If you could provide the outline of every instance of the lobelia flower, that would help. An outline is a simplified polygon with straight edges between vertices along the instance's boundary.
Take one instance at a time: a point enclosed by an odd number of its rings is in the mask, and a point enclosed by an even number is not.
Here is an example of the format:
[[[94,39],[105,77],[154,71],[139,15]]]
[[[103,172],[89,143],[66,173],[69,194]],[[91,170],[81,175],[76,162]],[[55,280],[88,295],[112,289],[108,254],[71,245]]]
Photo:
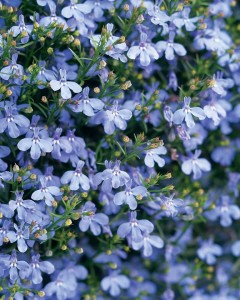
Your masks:
[[[11,172],[5,171],[4,172],[0,172],[0,188],[4,188],[4,183],[3,185],[2,181],[10,181],[12,179],[13,175]]]
[[[13,250],[11,255],[7,255],[3,258],[1,258],[0,263],[0,265],[2,269],[4,272],[4,277],[9,276],[10,276],[10,281],[13,283],[15,283],[18,278],[24,279],[28,277],[30,272],[30,267],[28,263],[24,261],[18,261],[17,257],[16,252],[17,251]]]
[[[50,83],[51,88],[55,91],[61,90],[61,94],[62,98],[66,100],[71,98],[72,96],[71,90],[75,93],[80,93],[82,89],[80,85],[75,82],[69,81],[67,81],[67,71],[65,70],[60,69],[60,77],[61,77],[60,81],[55,80],[51,80]]]
[[[127,128],[127,124],[126,120],[127,120],[131,119],[132,115],[132,113],[130,110],[126,109],[119,109],[118,103],[116,100],[110,110],[106,110],[105,115],[105,117],[103,121],[104,122],[103,124],[105,133],[109,134],[109,135],[113,134],[115,130],[115,126],[120,129],[123,130],[124,130]]]
[[[17,241],[17,246],[19,251],[23,253],[27,251],[28,247],[25,240],[29,240],[29,227],[24,224],[26,223],[22,222],[21,223],[20,227],[19,227],[15,224],[14,223],[14,227],[16,231],[16,232],[11,231],[10,233],[9,231],[8,237],[11,242],[12,243],[16,241]]]
[[[63,8],[61,12],[61,13],[65,18],[69,18],[73,17],[78,21],[82,22],[84,19],[84,15],[90,13],[92,9],[89,5],[85,3],[81,4],[76,4],[76,1],[74,0],[70,0],[70,5]]]
[[[237,240],[237,241],[233,243],[231,249],[234,256],[239,257],[240,255],[240,240]]]
[[[211,164],[204,158],[199,158],[199,157],[201,154],[201,150],[195,150],[195,152],[194,154],[190,153],[190,156],[183,161],[181,168],[184,174],[189,175],[192,173],[193,173],[193,179],[197,180],[197,179],[201,178],[202,174],[202,171],[207,172],[209,172],[211,169]]]
[[[224,100],[220,100],[216,99],[217,98],[213,96],[213,97],[208,104],[203,107],[206,117],[212,119],[213,122],[215,126],[218,126],[223,118],[226,118],[227,114],[226,110],[230,110],[231,108],[231,104]]]
[[[51,1],[47,1],[47,3],[49,7],[51,14],[51,16],[41,18],[40,22],[38,23],[42,26],[47,27],[52,24],[56,24],[55,23],[63,26],[63,30],[66,30],[68,26],[67,25],[66,21],[62,18],[57,16],[56,13],[56,5],[53,1],[49,0]]]
[[[144,161],[145,165],[151,168],[153,168],[155,163],[157,163],[159,167],[163,167],[165,164],[165,160],[158,155],[163,155],[167,153],[167,149],[163,146],[162,146],[144,151],[146,154]]]
[[[59,274],[55,281],[50,282],[45,286],[44,291],[45,292],[47,297],[52,297],[55,293],[57,299],[62,300],[69,299],[69,295],[74,296],[76,289],[78,285],[76,281],[71,280],[66,280],[66,277],[61,274]]]
[[[222,252],[222,248],[219,245],[215,244],[214,244],[212,240],[207,240],[209,241],[204,241],[201,243],[201,247],[197,250],[197,254],[200,259],[206,261],[207,264],[211,265],[215,264],[217,260],[216,257],[217,256],[221,256],[223,251]]]
[[[11,221],[7,220],[3,220],[5,221],[1,224],[2,226],[0,228],[0,246],[1,246],[5,243],[10,241],[10,243],[11,243],[15,242],[15,239],[12,240],[12,235],[14,235],[14,232],[10,230],[10,228],[12,225]]]
[[[18,64],[17,63],[18,54],[16,53],[15,52],[12,56],[12,60],[11,60],[9,65],[7,66],[2,68],[0,72],[0,77],[3,79],[7,81],[11,78],[13,78],[14,83],[15,83],[20,85],[22,82],[22,77],[24,73],[24,69],[22,65]]]
[[[145,1],[147,2],[143,4],[146,6],[148,15],[152,18],[150,18],[151,22],[155,25],[158,25],[162,27],[162,35],[164,35],[168,33],[169,29],[167,22],[170,21],[170,17],[163,11],[162,12],[159,8],[161,4],[162,0],[157,0],[156,2],[155,0],[155,6],[152,2],[148,1]]]
[[[83,139],[83,138],[75,136],[74,131],[76,130],[68,130],[67,134],[67,138],[70,144],[71,144],[72,150],[69,154],[64,151],[61,152],[61,156],[59,158],[60,161],[65,163],[69,161],[71,162],[73,167],[76,167],[78,162],[80,158],[82,159],[86,159],[87,157],[87,152],[85,148],[86,146],[85,142]]]
[[[206,116],[202,108],[198,107],[190,107],[191,99],[190,97],[184,97],[184,103],[183,108],[178,110],[174,112],[173,118],[173,122],[176,124],[183,124],[181,123],[185,120],[186,123],[189,128],[191,128],[195,126],[195,123],[193,119],[192,115],[200,119],[201,120],[205,119]]]
[[[230,166],[232,163],[236,155],[236,151],[234,147],[234,145],[230,144],[231,145],[217,147],[212,151],[211,156],[211,157],[213,161],[218,163],[223,166]]]
[[[65,172],[61,178],[61,183],[64,184],[70,184],[69,186],[70,190],[75,191],[79,189],[81,187],[84,191],[88,191],[90,188],[90,182],[88,177],[82,173],[82,169],[84,165],[84,162],[80,160],[79,161],[77,165],[75,171],[69,171]]]
[[[105,291],[109,291],[109,292],[112,297],[116,297],[120,295],[121,291],[121,287],[122,289],[126,289],[129,288],[130,284],[130,281],[127,276],[123,275],[119,275],[119,273],[118,271],[114,271],[108,276],[104,277],[101,281],[101,288]]]
[[[173,194],[169,196],[168,197],[163,195],[162,194],[159,198],[162,211],[163,209],[162,215],[163,215],[167,217],[174,217],[178,215],[180,209],[183,207],[184,203],[182,199],[174,199],[175,194]]]
[[[38,254],[34,255],[32,255],[30,267],[31,269],[31,273],[30,273],[32,281],[35,284],[39,284],[41,283],[43,279],[41,273],[42,272],[49,274],[51,274],[54,272],[55,268],[53,264],[47,261],[40,261],[40,255]]]
[[[147,190],[145,187],[141,186],[137,186],[133,188],[131,188],[132,182],[131,178],[129,181],[125,183],[125,191],[119,192],[114,195],[113,202],[117,205],[121,205],[124,203],[128,204],[128,205],[131,210],[135,210],[137,207],[137,202],[136,198],[142,200],[142,198],[146,196],[147,192]]]
[[[227,50],[231,47],[232,43],[230,36],[225,32],[220,29],[218,25],[215,25],[213,29],[208,29],[199,31],[199,34],[195,37],[193,45],[197,50],[202,50],[206,48],[206,50],[216,52],[218,56],[221,56],[225,54]]]
[[[15,109],[10,106],[5,106],[5,117],[0,119],[0,133],[2,133],[5,131],[7,131],[10,137],[15,138],[16,138],[25,132],[27,132],[23,129],[29,127],[30,123],[29,119],[24,116],[17,113]]]
[[[105,192],[111,192],[113,186],[115,189],[126,184],[130,179],[129,175],[124,171],[120,170],[120,165],[121,163],[118,159],[115,163],[111,162],[105,161],[105,165],[106,169],[102,172],[97,173],[93,178],[93,182],[97,187],[103,180],[102,189]]]
[[[145,232],[143,234],[143,240],[142,240],[139,242],[132,242],[132,248],[135,250],[141,250],[139,249],[143,248],[143,254],[146,258],[147,257],[151,256],[153,251],[152,246],[158,248],[158,249],[163,248],[164,244],[163,240],[158,236],[154,235],[150,235],[149,233]]]
[[[143,238],[143,233],[145,232],[150,233],[153,231],[154,227],[152,223],[150,221],[146,220],[137,220],[136,218],[137,214],[135,210],[130,213],[130,217],[129,222],[124,223],[120,225],[117,231],[117,234],[122,238],[127,238],[130,245],[134,242],[137,243],[141,242]]]
[[[187,152],[194,150],[199,146],[203,144],[203,142],[207,136],[207,132],[201,124],[196,124],[194,127],[188,130],[188,134],[190,135],[190,139],[182,141]]]
[[[9,147],[5,146],[0,146],[0,171],[4,171],[6,170],[8,166],[7,163],[6,163],[1,159],[7,157],[10,155],[11,151],[10,151]]]
[[[4,215],[5,218],[9,218],[9,219],[13,217],[14,213],[14,212],[11,207],[7,204],[4,204],[0,203],[0,213],[1,219]]]
[[[53,149],[51,138],[45,137],[41,138],[41,133],[38,127],[37,127],[33,129],[33,137],[29,138],[24,138],[18,142],[17,146],[19,150],[24,151],[26,151],[30,149],[31,147],[30,154],[32,159],[36,160],[40,157],[42,152],[47,153],[51,152]]]
[[[142,32],[141,31],[140,38],[140,42],[139,46],[134,46],[130,47],[127,53],[127,56],[131,59],[136,59],[139,55],[140,57],[140,64],[143,66],[148,66],[150,63],[151,62],[151,58],[156,60],[160,57],[159,56],[156,50],[147,40],[148,37],[146,33]]]
[[[174,52],[175,52],[180,56],[185,56],[187,53],[186,49],[180,44],[178,43],[174,43],[175,33],[176,35],[175,31],[171,30],[170,30],[169,34],[169,38],[168,41],[161,41],[157,42],[155,46],[161,57],[165,52],[165,58],[168,60],[173,60],[175,57]]]
[[[214,221],[220,218],[220,222],[221,226],[225,227],[229,227],[232,223],[232,220],[239,220],[240,218],[240,210],[238,206],[232,203],[232,199],[228,196],[224,194],[221,198],[220,203],[217,203],[215,208],[210,210],[211,211],[206,211],[205,215],[211,220]]]
[[[177,77],[174,71],[172,69],[169,73],[169,79],[168,83],[167,90],[171,88],[176,92],[178,88],[178,82]]]
[[[26,221],[28,214],[28,209],[32,209],[36,208],[36,203],[31,200],[23,200],[23,198],[24,192],[22,192],[16,191],[15,194],[16,195],[16,199],[14,200],[10,200],[9,202],[9,206],[13,211],[17,210],[17,213],[19,220],[23,220]]]
[[[72,151],[72,147],[67,137],[64,136],[62,137],[61,138],[62,128],[57,128],[54,133],[52,141],[53,143],[53,149],[51,153],[52,157],[55,159],[60,159],[61,155],[61,150],[62,150],[67,153],[71,153]]]
[[[52,1],[54,0],[37,0],[37,4],[41,6],[47,6],[45,5],[49,4],[49,2],[55,3]]]
[[[52,206],[52,202],[55,201],[54,195],[56,197],[63,195],[62,194],[62,193],[59,188],[60,187],[52,186],[47,186],[46,181],[45,179],[41,177],[40,180],[41,185],[41,189],[35,191],[31,196],[32,199],[35,200],[44,200],[45,202],[48,206]]]
[[[94,15],[94,19],[100,19],[102,18],[104,14],[104,10],[111,10],[109,9],[113,7],[113,0],[104,1],[98,0],[87,0],[84,4],[88,7],[93,14]]]
[[[13,34],[13,37],[17,37],[18,35],[22,35],[23,37],[21,39],[21,43],[27,43],[29,41],[30,35],[33,29],[33,25],[25,25],[24,18],[23,14],[19,15],[19,22],[18,26],[12,26],[9,31]]]
[[[231,88],[234,86],[234,82],[233,80],[229,78],[227,79],[223,79],[222,76],[223,76],[222,72],[217,72],[217,73],[213,75],[212,79],[208,81],[208,87],[213,91],[216,93],[221,96],[226,96],[227,92],[225,89],[227,88]]]
[[[105,226],[109,223],[109,219],[105,214],[101,213],[94,213],[96,212],[96,208],[94,204],[92,202],[88,201],[84,204],[84,205],[81,210],[81,220],[79,223],[79,227],[82,232],[86,232],[90,227],[91,232],[96,236],[100,234],[101,232],[101,227]]]
[[[112,33],[114,25],[110,23],[106,25],[106,31],[107,31],[104,36],[97,34],[99,35],[93,35],[90,40],[91,43],[95,48],[99,46],[101,42],[103,42],[105,37],[107,37],[105,44],[104,42],[105,50],[110,47],[110,46],[121,51],[126,51],[127,49],[126,43],[124,42],[120,43],[119,39],[121,38],[116,36],[115,37]],[[105,53],[108,54],[108,51]]]
[[[196,23],[199,19],[199,17],[189,18],[190,11],[191,11],[190,7],[184,7],[180,15],[182,17],[179,17],[179,13],[172,15],[172,21],[174,25],[178,28],[182,28],[184,26],[187,31],[193,31],[196,29],[196,25],[193,23]]]
[[[101,110],[104,106],[105,105],[100,99],[94,98],[89,98],[89,87],[85,87],[82,92],[82,94],[79,94],[77,95],[72,98],[73,102],[74,103],[69,105],[69,106],[73,112],[82,112],[87,116],[92,117],[90,116],[94,116],[95,113],[94,110]]]
[[[51,70],[49,70],[45,68],[46,64],[46,62],[40,60],[38,63],[40,70],[36,77],[36,80],[45,83],[48,81],[50,81],[56,79],[55,73]],[[43,88],[45,87],[44,85],[40,85],[39,88]]]

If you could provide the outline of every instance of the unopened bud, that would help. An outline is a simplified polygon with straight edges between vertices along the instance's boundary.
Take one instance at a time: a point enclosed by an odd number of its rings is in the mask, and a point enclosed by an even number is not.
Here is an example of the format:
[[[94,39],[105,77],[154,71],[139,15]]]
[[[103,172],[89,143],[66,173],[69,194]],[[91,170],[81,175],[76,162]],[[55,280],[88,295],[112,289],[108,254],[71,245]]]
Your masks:
[[[99,87],[96,87],[95,86],[94,91],[96,94],[100,93],[100,91]]]
[[[126,136],[122,136],[124,137],[122,138],[124,143],[128,143],[130,140],[130,138],[129,137],[125,135]]]
[[[62,245],[61,250],[66,251],[68,247],[66,246],[68,245]]]
[[[48,100],[46,96],[42,96],[41,99],[42,102],[44,103],[48,103]]]
[[[53,207],[57,207],[58,204],[57,201],[54,200],[51,202]]]
[[[43,291],[39,291],[38,294],[39,297],[44,297],[45,296],[45,292]]]
[[[53,48],[50,47],[47,49],[47,53],[50,55],[52,55],[54,51]]]
[[[132,86],[132,85],[131,81],[127,81],[120,87],[124,90],[126,90]]]
[[[20,169],[18,165],[15,163],[13,167],[13,172],[19,172]]]
[[[67,219],[65,222],[65,226],[69,226],[72,225],[72,220],[71,219]]]

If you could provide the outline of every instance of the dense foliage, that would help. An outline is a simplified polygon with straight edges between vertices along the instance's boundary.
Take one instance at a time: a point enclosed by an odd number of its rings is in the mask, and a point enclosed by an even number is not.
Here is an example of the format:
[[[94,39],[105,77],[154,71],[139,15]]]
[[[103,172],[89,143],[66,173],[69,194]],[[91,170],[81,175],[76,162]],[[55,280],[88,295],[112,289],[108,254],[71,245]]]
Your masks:
[[[239,282],[240,272],[239,188],[240,176],[240,104],[239,100],[240,82],[240,6],[237,0],[202,0],[115,0],[1,0],[0,5],[0,258],[0,299],[78,299],[195,300],[240,300]]]

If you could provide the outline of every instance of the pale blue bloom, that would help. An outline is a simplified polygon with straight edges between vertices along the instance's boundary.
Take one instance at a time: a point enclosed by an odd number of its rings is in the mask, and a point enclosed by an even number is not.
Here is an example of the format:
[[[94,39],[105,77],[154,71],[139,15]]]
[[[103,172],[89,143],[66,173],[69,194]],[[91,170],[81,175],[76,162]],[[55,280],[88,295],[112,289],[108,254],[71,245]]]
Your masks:
[[[205,119],[206,116],[202,108],[198,107],[190,107],[191,99],[190,97],[184,97],[184,104],[182,109],[178,109],[177,112],[176,110],[173,116],[173,122],[176,124],[183,124],[181,123],[185,120],[186,123],[189,128],[191,128],[195,126],[195,123],[193,119],[192,115],[200,119],[201,120]]]
[[[82,169],[84,165],[84,162],[80,160],[79,161],[75,171],[68,171],[64,173],[61,179],[61,183],[64,184],[69,184],[70,182],[69,188],[74,191],[78,190],[81,187],[84,191],[88,191],[90,188],[90,182],[88,177],[82,173]]]
[[[65,70],[60,69],[60,77],[61,77],[60,81],[55,80],[51,80],[50,83],[51,88],[55,91],[61,90],[61,94],[62,98],[66,100],[71,98],[72,96],[71,90],[75,93],[80,93],[82,89],[80,85],[75,82],[69,81],[67,81],[67,71]]]

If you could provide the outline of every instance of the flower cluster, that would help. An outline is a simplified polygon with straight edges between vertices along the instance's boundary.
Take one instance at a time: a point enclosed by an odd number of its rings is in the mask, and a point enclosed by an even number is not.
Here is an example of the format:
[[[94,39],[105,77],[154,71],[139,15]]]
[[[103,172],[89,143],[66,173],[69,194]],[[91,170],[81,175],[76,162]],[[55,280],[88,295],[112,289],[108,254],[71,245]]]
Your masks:
[[[209,0],[203,1],[163,0],[1,0],[0,8],[0,298],[10,300],[57,299],[109,300],[113,299],[162,300],[187,299],[191,300],[240,299],[239,278],[240,236],[237,222],[240,218],[239,194],[240,174],[239,156],[240,142],[240,79],[239,2],[232,0]]]

